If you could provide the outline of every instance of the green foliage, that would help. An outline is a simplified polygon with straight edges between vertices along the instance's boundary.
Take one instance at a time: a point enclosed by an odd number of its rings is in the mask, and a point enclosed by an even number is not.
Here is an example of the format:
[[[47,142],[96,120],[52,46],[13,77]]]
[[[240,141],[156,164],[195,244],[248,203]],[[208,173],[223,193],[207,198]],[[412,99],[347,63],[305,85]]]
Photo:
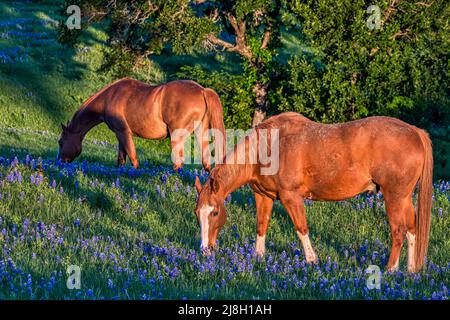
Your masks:
[[[203,86],[212,88],[219,94],[223,106],[224,114],[224,121],[227,128],[238,128],[245,129],[251,126],[253,110],[254,95],[251,90],[255,82],[254,77],[247,76],[247,72],[242,75],[236,75],[225,72],[218,71],[208,72],[197,66],[193,67],[183,67],[177,74],[177,78],[185,78],[194,79]]]
[[[381,18],[384,22],[379,30],[370,30],[366,25],[369,15],[366,11],[370,3],[366,1],[358,1],[348,0],[337,2],[329,0],[293,1],[290,6],[291,14],[286,20],[297,25],[304,42],[313,50],[305,50],[292,59],[288,65],[285,76],[276,93],[280,98],[280,111],[292,110],[300,112],[315,119],[327,122],[344,121],[371,115],[387,115],[396,117],[407,118],[413,123],[422,124],[421,117],[425,116],[430,120],[434,113],[443,113],[434,107],[446,109],[450,108],[450,101],[448,91],[448,77],[449,27],[445,20],[449,12],[448,1],[435,1],[429,6],[423,6],[407,1],[394,2],[395,7],[390,7],[391,1],[377,2],[381,10]],[[426,121],[425,126],[429,127],[431,121]]]
[[[120,0],[114,2],[98,0],[94,1],[77,0],[84,13],[84,21],[103,18],[107,17],[108,32],[110,36],[109,43],[112,47],[121,48],[124,55],[132,53],[136,56],[147,56],[151,54],[160,54],[169,42],[175,54],[192,54],[197,49],[201,51],[203,47],[204,35],[218,30],[209,18],[196,16],[194,11],[190,9],[190,1],[182,0],[165,1],[161,0],[151,2],[142,0],[132,2]],[[72,34],[73,39],[60,39],[64,43],[70,43],[77,40],[78,34]],[[66,29],[61,25],[60,31],[63,35]]]
[[[57,38],[58,42],[63,43],[69,47],[74,47],[77,43],[79,39],[82,34],[82,29],[70,29],[66,27],[67,15],[67,11],[66,11],[69,6],[74,5],[81,6],[81,0],[64,0],[64,4],[60,7],[59,18],[59,24],[60,28],[58,30],[58,34]]]

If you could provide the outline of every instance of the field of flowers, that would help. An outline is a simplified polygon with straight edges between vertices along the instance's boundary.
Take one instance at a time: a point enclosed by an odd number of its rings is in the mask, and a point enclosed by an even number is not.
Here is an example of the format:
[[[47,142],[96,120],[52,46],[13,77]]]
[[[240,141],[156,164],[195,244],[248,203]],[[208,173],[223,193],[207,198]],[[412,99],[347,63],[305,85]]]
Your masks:
[[[374,196],[363,195],[351,200],[334,203],[307,202],[307,212],[312,241],[320,260],[319,265],[307,265],[293,226],[282,206],[276,202],[267,237],[267,255],[263,261],[257,261],[254,251],[256,231],[254,199],[248,187],[241,188],[227,199],[228,220],[219,237],[218,249],[210,258],[200,255],[200,231],[194,213],[196,193],[193,183],[196,174],[204,181],[208,175],[193,166],[176,172],[171,169],[168,142],[136,140],[142,168],[136,170],[130,167],[118,168],[114,166],[116,144],[114,135],[103,125],[90,132],[84,144],[82,157],[72,165],[55,162],[60,121],[66,120],[88,95],[111,81],[112,77],[95,71],[101,60],[101,47],[106,35],[91,28],[85,46],[71,50],[61,47],[56,41],[57,6],[48,1],[0,1],[0,171],[0,299],[333,299],[447,299],[450,280],[450,182],[436,181],[435,186],[430,243],[427,268],[420,273],[413,275],[406,273],[406,249],[402,254],[400,271],[389,274],[384,272],[390,248],[390,234],[381,194]],[[383,271],[380,289],[369,289],[366,284],[369,275],[365,271],[370,265],[377,265]],[[80,289],[68,289],[68,267],[76,265],[81,268]]]
[[[280,204],[276,205],[268,236],[268,254],[263,262],[255,258],[254,243],[255,210],[251,194],[247,188],[242,188],[227,199],[228,221],[219,238],[219,249],[210,257],[201,256],[199,250],[199,229],[193,212],[196,196],[193,179],[196,174],[205,179],[207,174],[193,170],[181,170],[175,173],[171,168],[146,163],[142,169],[108,167],[98,163],[61,164],[49,159],[37,159],[27,155],[23,157],[0,157],[0,299],[214,299],[218,298],[283,299],[448,299],[450,267],[449,258],[450,182],[436,183],[428,267],[421,273],[413,275],[400,271],[382,275],[381,288],[371,290],[367,288],[365,269],[370,265],[377,265],[383,270],[387,261],[389,249],[389,233],[381,195],[360,197],[337,203],[309,203],[307,208],[313,241],[321,262],[315,266],[307,265],[291,224]],[[81,289],[67,289],[67,267],[74,264],[81,268]],[[401,259],[405,271],[405,253]]]

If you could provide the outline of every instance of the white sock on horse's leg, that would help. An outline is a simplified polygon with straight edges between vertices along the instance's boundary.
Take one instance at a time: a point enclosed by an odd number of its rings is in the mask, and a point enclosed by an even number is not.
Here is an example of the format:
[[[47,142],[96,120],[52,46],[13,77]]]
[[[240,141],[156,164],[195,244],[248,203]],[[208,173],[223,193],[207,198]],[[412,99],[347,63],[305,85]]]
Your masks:
[[[265,235],[261,236],[257,235],[256,244],[256,252],[257,256],[262,257],[264,256],[265,252]]]
[[[390,271],[395,271],[399,269],[399,259],[398,257],[395,263],[392,267],[391,269],[390,267]]]
[[[399,256],[395,262],[392,267],[388,268],[387,272],[388,271],[391,272],[395,271],[399,269],[399,264],[400,254]]]
[[[317,262],[317,256],[312,247],[309,237],[308,233],[304,234],[306,235],[301,234],[301,232],[297,231],[297,233],[302,243],[306,259],[308,263],[313,263]]]
[[[414,272],[415,270],[415,260],[416,240],[416,235],[413,234],[409,232],[407,232],[406,235],[408,243],[408,271],[410,272]]]

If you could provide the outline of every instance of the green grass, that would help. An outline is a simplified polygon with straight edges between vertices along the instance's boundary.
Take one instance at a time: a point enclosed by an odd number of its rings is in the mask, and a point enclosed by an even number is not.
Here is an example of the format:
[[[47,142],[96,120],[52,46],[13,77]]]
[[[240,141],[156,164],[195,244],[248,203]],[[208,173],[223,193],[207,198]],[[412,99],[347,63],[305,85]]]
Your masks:
[[[37,158],[35,164],[20,155],[18,164],[1,159],[0,206],[0,240],[3,244],[3,269],[0,264],[0,299],[118,298],[122,299],[163,298],[215,299],[220,298],[302,299],[429,298],[436,294],[447,297],[442,285],[448,286],[449,276],[448,270],[450,189],[444,192],[437,192],[433,211],[429,255],[429,268],[416,277],[405,273],[383,274],[382,290],[369,292],[365,287],[366,276],[363,271],[372,263],[384,268],[389,251],[390,233],[381,199],[375,199],[381,206],[376,209],[356,209],[356,205],[369,202],[364,198],[337,203],[313,203],[307,210],[312,243],[321,261],[318,266],[307,266],[292,224],[281,205],[276,203],[268,234],[266,261],[258,261],[253,255],[255,232],[255,208],[248,187],[235,192],[227,205],[228,221],[219,236],[218,252],[214,258],[203,258],[199,252],[199,229],[194,215],[195,193],[191,174],[186,171],[181,175],[165,168],[156,168],[152,165],[137,173],[132,169],[119,171],[90,162],[87,167],[72,165],[61,168],[46,160],[40,165]],[[82,268],[81,290],[69,290],[66,286],[66,268],[72,264]],[[401,267],[405,269],[406,255],[405,249],[401,258]],[[333,292],[332,286],[342,282],[340,291]],[[32,179],[42,175],[42,181],[37,185]],[[91,146],[100,153],[104,148]],[[444,211],[438,216],[438,208]],[[26,284],[31,276],[31,285]]]
[[[367,291],[364,270],[371,264],[385,266],[390,244],[390,234],[383,205],[377,209],[355,209],[356,204],[367,203],[365,198],[338,203],[315,203],[307,208],[312,243],[322,262],[316,267],[304,265],[304,258],[291,222],[280,204],[276,202],[267,237],[267,258],[259,262],[253,257],[247,260],[247,254],[252,253],[255,235],[255,210],[248,187],[232,194],[232,200],[227,204],[228,220],[219,237],[219,250],[213,260],[199,256],[199,228],[194,215],[195,193],[193,186],[193,166],[181,176],[170,170],[170,150],[168,141],[148,141],[136,139],[139,159],[144,169],[137,172],[130,168],[118,170],[114,167],[116,160],[116,139],[104,124],[90,131],[83,145],[83,153],[75,164],[62,168],[51,163],[57,153],[57,141],[60,131],[59,123],[67,121],[86,98],[115,79],[113,74],[99,72],[107,37],[98,25],[91,26],[84,34],[82,43],[73,49],[64,48],[55,41],[56,29],[54,24],[41,25],[41,19],[58,19],[56,6],[45,1],[40,3],[0,2],[0,23],[17,18],[32,18],[26,24],[0,27],[0,33],[15,30],[26,32],[47,32],[45,43],[34,42],[31,37],[0,37],[0,50],[19,48],[28,50],[26,60],[0,64],[0,245],[0,299],[119,298],[123,299],[162,298],[246,298],[307,299],[315,298],[338,299],[372,298],[399,299],[449,297],[443,286],[449,286],[450,218],[450,191],[436,191],[432,217],[429,258],[433,263],[417,277],[403,273],[383,275],[382,290]],[[227,57],[224,64],[221,56],[178,57],[163,55],[155,59],[147,70],[141,70],[137,77],[157,84],[172,78],[180,66],[198,64],[207,69],[226,68],[233,70],[236,57]],[[79,265],[82,269],[80,290],[69,290],[66,286],[68,265]],[[288,35],[283,40],[287,52],[293,52],[302,44]],[[44,180],[38,186],[30,180],[42,174]],[[407,253],[403,249],[401,265],[404,271]],[[25,159],[28,154],[35,159],[35,167]],[[16,155],[21,164],[13,163]],[[45,161],[39,166],[39,156]],[[332,269],[333,261],[339,267]],[[120,187],[115,185],[119,176]]]

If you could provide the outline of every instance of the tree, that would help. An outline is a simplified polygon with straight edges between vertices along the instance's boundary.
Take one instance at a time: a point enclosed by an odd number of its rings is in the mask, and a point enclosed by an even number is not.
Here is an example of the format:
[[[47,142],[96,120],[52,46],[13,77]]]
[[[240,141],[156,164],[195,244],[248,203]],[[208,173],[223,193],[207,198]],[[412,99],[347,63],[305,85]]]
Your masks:
[[[387,115],[399,117],[427,128],[432,123],[437,124],[448,118],[449,110],[448,72],[449,48],[449,2],[444,0],[425,1],[387,0],[381,1],[347,0],[338,1],[330,0],[295,0],[288,3],[288,10],[290,23],[295,26],[304,46],[304,50],[292,58],[284,74],[285,78],[274,91],[278,98],[280,111],[296,111],[312,118],[327,122],[346,121],[372,115]],[[379,11],[379,24],[375,26],[371,20]],[[379,7],[369,9],[372,4],[377,4]]]
[[[270,66],[273,60],[274,51],[279,45],[281,18],[281,0],[239,0],[211,1],[199,0],[195,1],[183,0],[137,0],[133,1],[117,0],[77,0],[82,9],[85,24],[102,18],[109,26],[110,44],[112,48],[107,57],[109,67],[127,61],[129,68],[152,55],[160,54],[164,48],[169,46],[174,54],[187,54],[200,51],[223,50],[236,53],[242,58],[242,64],[248,79],[251,83],[251,92],[254,102],[253,126],[262,121],[268,108],[267,96],[271,82],[271,73]],[[71,32],[62,27],[60,39],[66,43],[73,43]]]

